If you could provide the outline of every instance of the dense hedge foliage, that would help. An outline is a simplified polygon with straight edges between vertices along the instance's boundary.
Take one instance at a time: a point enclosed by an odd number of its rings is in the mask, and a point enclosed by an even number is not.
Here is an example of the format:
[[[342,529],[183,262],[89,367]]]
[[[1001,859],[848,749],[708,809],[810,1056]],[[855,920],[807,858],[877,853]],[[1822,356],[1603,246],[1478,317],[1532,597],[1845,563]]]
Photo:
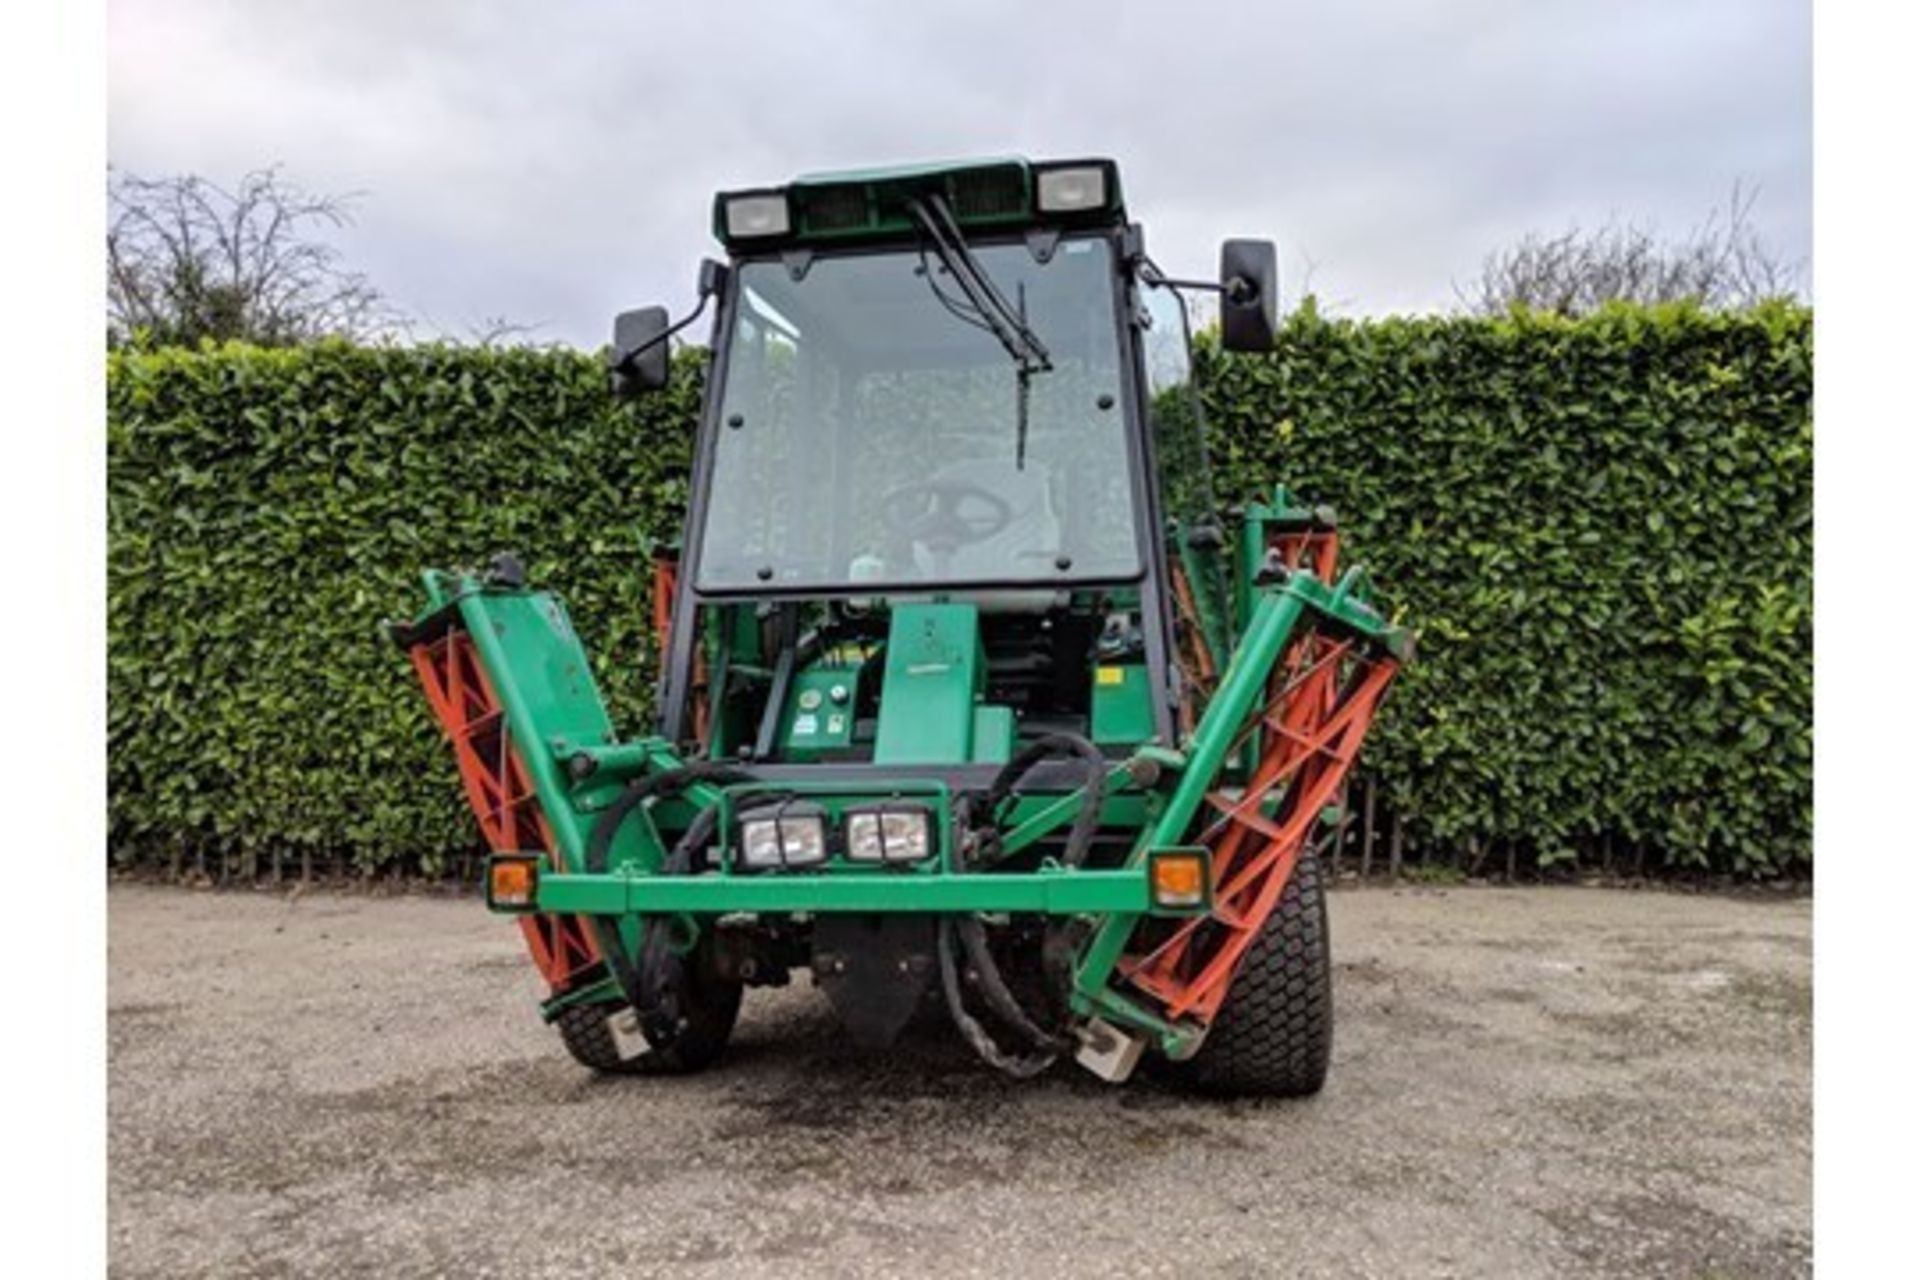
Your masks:
[[[522,552],[533,579],[565,594],[622,723],[637,728],[651,695],[646,602],[650,539],[682,518],[698,365],[682,360],[673,389],[638,406],[612,402],[599,361],[573,353],[324,345],[301,349],[128,352],[109,356],[109,768],[111,841],[121,857],[174,858],[180,850],[252,858],[277,848],[375,865],[396,858],[431,868],[475,833],[451,763],[404,657],[381,633],[380,622],[418,611],[420,568],[479,564],[502,547]]]
[[[1326,322],[1307,312],[1290,319],[1272,358],[1204,357],[1218,489],[1247,496],[1278,479],[1341,508],[1354,550],[1422,633],[1422,649],[1369,747],[1370,763],[1417,849],[1486,849],[1504,839],[1549,862],[1611,835],[1653,850],[1653,860],[1754,872],[1789,867],[1810,857],[1811,315],[1782,308],[1738,315],[1623,309],[1576,322],[1535,317]],[[117,856],[167,859],[185,850],[247,864],[270,851],[432,868],[472,832],[451,766],[402,657],[379,635],[378,622],[415,609],[419,567],[471,563],[508,546],[568,599],[623,725],[640,728],[654,668],[645,625],[646,548],[680,520],[700,360],[682,357],[671,393],[636,406],[610,403],[596,359],[573,353],[326,345],[303,349],[122,352],[109,356],[110,827]]]
[[[1650,846],[1658,862],[1750,872],[1787,869],[1811,859],[1812,313],[1783,306],[1732,315],[1679,308],[1609,310],[1580,321],[1541,316],[1326,322],[1307,311],[1290,319],[1271,359],[1209,359],[1207,385],[1217,473],[1245,485],[1280,478],[1340,511],[1353,548],[1421,634],[1421,649],[1368,748],[1370,764],[1423,843],[1513,842],[1548,863],[1596,847],[1606,833]]]

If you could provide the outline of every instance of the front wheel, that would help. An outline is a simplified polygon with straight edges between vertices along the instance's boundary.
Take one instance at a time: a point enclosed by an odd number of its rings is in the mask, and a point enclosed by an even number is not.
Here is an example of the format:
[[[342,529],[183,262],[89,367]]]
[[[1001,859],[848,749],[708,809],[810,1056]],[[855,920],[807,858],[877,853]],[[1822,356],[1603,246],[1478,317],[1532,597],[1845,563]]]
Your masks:
[[[1318,859],[1304,850],[1277,904],[1248,949],[1213,1025],[1198,1053],[1187,1062],[1172,1064],[1171,1077],[1196,1090],[1219,1095],[1293,1097],[1312,1095],[1322,1088],[1328,1071],[1332,1038],[1331,962],[1325,898]]]
[[[574,1060],[602,1075],[681,1074],[702,1070],[721,1056],[736,1022],[742,997],[742,984],[722,978],[714,969],[709,948],[703,945],[688,959],[679,1004],[686,1024],[675,1039],[663,1048],[648,1043],[638,1035],[616,1034],[616,1019],[632,1019],[625,1003],[592,1003],[576,1005],[564,1010],[555,1022],[563,1043]]]

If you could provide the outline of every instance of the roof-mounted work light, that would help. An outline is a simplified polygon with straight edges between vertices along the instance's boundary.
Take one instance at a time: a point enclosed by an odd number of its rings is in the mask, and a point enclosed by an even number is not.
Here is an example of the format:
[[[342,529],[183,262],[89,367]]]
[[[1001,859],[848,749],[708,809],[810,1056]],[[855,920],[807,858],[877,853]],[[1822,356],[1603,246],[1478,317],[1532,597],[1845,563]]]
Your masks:
[[[1077,164],[1035,169],[1036,207],[1040,213],[1079,213],[1103,210],[1109,203],[1108,167],[1103,164]]]
[[[723,198],[723,214],[727,239],[757,239],[788,235],[791,230],[791,218],[786,192],[782,190],[768,190],[729,195]]]

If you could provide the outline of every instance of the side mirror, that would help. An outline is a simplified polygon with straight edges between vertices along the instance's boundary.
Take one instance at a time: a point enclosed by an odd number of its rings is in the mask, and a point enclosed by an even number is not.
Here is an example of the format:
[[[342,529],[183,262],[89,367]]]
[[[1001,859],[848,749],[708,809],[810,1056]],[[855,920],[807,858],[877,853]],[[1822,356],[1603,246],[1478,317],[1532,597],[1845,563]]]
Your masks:
[[[665,339],[670,327],[667,308],[656,306],[622,312],[616,317],[609,361],[613,393],[616,397],[627,399],[664,388],[669,380],[669,344]]]
[[[665,307],[648,307],[621,313],[615,319],[613,342],[609,354],[611,389],[616,397],[626,399],[664,388],[669,382],[670,364],[669,337],[687,327],[704,312],[709,301],[724,289],[730,268],[710,259],[702,259],[697,284],[698,302],[694,310],[677,323],[670,323]]]
[[[1237,239],[1223,242],[1220,261],[1221,303],[1220,317],[1222,346],[1230,352],[1264,352],[1272,350],[1278,323],[1278,295],[1277,252],[1272,241]]]

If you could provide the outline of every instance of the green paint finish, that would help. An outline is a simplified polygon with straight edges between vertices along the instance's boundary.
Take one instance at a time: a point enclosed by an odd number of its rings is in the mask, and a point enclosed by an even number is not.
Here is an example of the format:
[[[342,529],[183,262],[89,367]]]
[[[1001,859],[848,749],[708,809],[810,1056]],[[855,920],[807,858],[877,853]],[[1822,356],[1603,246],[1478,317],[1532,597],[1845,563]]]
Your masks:
[[[1307,572],[1297,572],[1288,576],[1278,588],[1283,593],[1299,600],[1323,618],[1373,644],[1397,661],[1410,661],[1413,655],[1413,636],[1407,629],[1390,623],[1371,603],[1371,583],[1363,566],[1355,566],[1343,574],[1337,584],[1329,587]]]
[[[596,1003],[625,1004],[625,999],[616,982],[610,977],[549,998],[541,1004],[540,1011],[543,1022],[550,1023],[556,1021],[565,1010],[579,1004]]]
[[[981,647],[977,606],[966,603],[916,603],[899,605],[892,612],[879,705],[879,724],[873,759],[876,764],[962,764],[971,761],[975,706],[983,682],[985,662]]]
[[[892,913],[1025,912],[1048,914],[1145,914],[1151,905],[1146,866],[1106,870],[1072,870],[1053,866],[1022,873],[923,874],[877,871],[866,874],[793,872],[760,874],[672,876],[637,874],[552,874],[541,878],[537,896],[542,911],[601,915],[826,912]]]
[[[1204,639],[1216,662],[1223,662],[1231,651],[1233,634],[1232,613],[1235,608],[1245,606],[1245,601],[1236,600],[1228,584],[1224,558],[1217,545],[1202,547],[1195,544],[1191,531],[1183,523],[1176,528],[1173,539],[1175,551],[1186,579]]]
[[[1035,167],[1022,157],[993,157],[974,160],[804,175],[779,189],[787,199],[791,232],[770,241],[735,240],[727,234],[725,210],[728,199],[744,194],[767,194],[774,189],[762,188],[717,193],[713,206],[712,225],[715,238],[743,250],[763,243],[786,244],[913,236],[916,226],[903,205],[907,195],[942,195],[959,224],[968,231],[1015,228],[1049,220],[1035,208]],[[1107,203],[1091,216],[1100,222],[1124,223],[1125,213],[1117,167],[1111,160],[1089,159],[1085,163],[1106,169]],[[1086,222],[1086,215],[1076,215],[1075,222]]]
[[[471,638],[505,715],[511,739],[544,810],[554,837],[559,866],[582,867],[591,829],[591,809],[606,801],[619,784],[615,778],[582,789],[576,798],[554,747],[611,746],[616,736],[584,651],[561,602],[548,593],[485,588],[477,580],[461,578],[446,598],[457,601],[462,623]],[[616,858],[656,864],[661,851],[634,822],[613,851]]]
[[[1412,639],[1404,629],[1391,625],[1365,602],[1365,576],[1358,568],[1343,576],[1340,584],[1330,587],[1305,572],[1293,573],[1280,582],[1252,588],[1254,604],[1243,637],[1186,749],[1186,762],[1180,781],[1134,850],[1128,865],[1139,865],[1149,850],[1182,845],[1198,811],[1233,749],[1233,741],[1264,695],[1267,679],[1301,620],[1309,613],[1347,629],[1398,658],[1410,656]],[[1098,1012],[1163,1036],[1166,1027],[1108,989],[1113,973],[1139,918],[1117,913],[1104,920],[1082,953],[1077,970],[1073,1006],[1082,1013]]]
[[[853,743],[855,701],[858,695],[858,669],[831,664],[817,664],[795,675],[782,725],[779,747],[782,759],[798,762],[811,762],[848,749]]]
[[[1012,758],[1017,734],[1017,727],[1012,707],[986,704],[975,706],[973,712],[973,738],[969,757],[975,763],[1004,764]]]
[[[999,845],[999,857],[1009,857],[1070,825],[1078,813],[1085,788],[1077,788],[1060,795],[1024,796],[1017,800],[1003,822],[1004,834]],[[1154,810],[1153,796],[1138,792],[1128,793],[1125,789],[1135,784],[1130,762],[1111,768],[1105,778],[1101,811],[1101,825],[1138,829],[1146,825]]]
[[[1135,847],[1128,865],[1142,867],[1149,849],[1182,846],[1208,790],[1214,786],[1238,733],[1265,690],[1266,681],[1308,605],[1302,595],[1282,590],[1263,590],[1248,627],[1187,747],[1185,768],[1166,805]],[[1083,950],[1076,971],[1074,1005],[1080,1012],[1119,1012],[1098,1002],[1099,993],[1106,991],[1139,917],[1118,912],[1106,918]]]
[[[1151,688],[1146,667],[1142,664],[1099,664],[1093,672],[1092,695],[1091,738],[1098,745],[1133,745],[1151,740],[1155,735]]]
[[[1017,796],[1002,824],[1012,840],[1012,833],[1039,819],[1039,824],[1023,836],[1020,847],[1070,823],[1078,805],[1080,793],[1077,789],[1062,795],[1037,794]],[[1122,769],[1109,774],[1108,790],[1102,801],[1101,822],[1103,827],[1137,830],[1148,825],[1158,799],[1150,793],[1118,792],[1125,779],[1116,781],[1116,774],[1123,775]],[[1013,852],[1003,840],[1003,852]]]
[[[502,708],[511,743],[525,770],[553,836],[555,866],[562,869],[581,869],[597,815],[634,774],[674,768],[681,762],[668,744],[656,738],[620,744],[582,646],[562,603],[549,593],[491,586],[472,576],[429,573],[426,582],[432,610],[454,603]],[[682,822],[697,808],[718,801],[718,790],[698,783],[651,815],[640,813],[624,824],[610,851],[610,866],[648,870],[659,867],[666,850],[653,816]],[[577,781],[568,771],[573,758],[584,754],[596,767]]]
[[[1243,631],[1250,623],[1260,576],[1265,564],[1270,534],[1333,525],[1335,514],[1329,507],[1310,508],[1299,506],[1286,485],[1275,485],[1271,502],[1251,502],[1243,508],[1241,529],[1236,552],[1236,568],[1233,585],[1234,612]]]
[[[949,161],[931,161],[912,164],[819,172],[799,175],[790,184],[791,189],[800,190],[848,185],[919,180],[948,176],[958,172],[1012,166],[1025,170],[1029,164],[1025,157],[1016,155],[1001,155]]]

